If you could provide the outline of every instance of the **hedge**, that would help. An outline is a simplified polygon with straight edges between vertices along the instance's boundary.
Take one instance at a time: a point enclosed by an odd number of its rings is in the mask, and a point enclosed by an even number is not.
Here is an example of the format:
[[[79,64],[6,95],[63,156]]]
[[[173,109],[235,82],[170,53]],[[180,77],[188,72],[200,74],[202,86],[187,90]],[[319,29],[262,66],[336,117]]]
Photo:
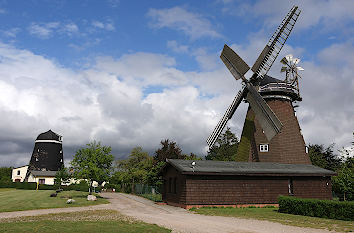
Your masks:
[[[279,212],[284,213],[299,215],[310,216],[315,217],[335,219],[344,220],[354,220],[354,202],[352,201],[348,202],[327,200],[311,199],[306,199],[293,197],[281,196],[278,198],[279,208]]]

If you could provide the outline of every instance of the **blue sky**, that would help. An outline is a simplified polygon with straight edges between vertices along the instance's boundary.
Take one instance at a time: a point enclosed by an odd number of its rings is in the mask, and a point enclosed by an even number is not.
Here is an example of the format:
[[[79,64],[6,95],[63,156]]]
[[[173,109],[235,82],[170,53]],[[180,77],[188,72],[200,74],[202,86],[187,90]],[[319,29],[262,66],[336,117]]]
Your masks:
[[[1,143],[0,147],[1,165],[17,166],[28,162],[36,135],[51,128],[64,136],[64,156],[69,162],[75,150],[92,140],[99,140],[104,144],[111,145],[117,158],[126,156],[133,147],[139,145],[151,153],[157,148],[160,140],[167,138],[177,141],[186,153],[193,152],[203,156],[206,152],[205,140],[232,100],[241,84],[232,78],[218,57],[225,43],[229,45],[251,66],[283,18],[294,4],[298,4],[302,12],[291,35],[269,74],[282,79],[279,60],[288,53],[301,58],[301,66],[305,68],[300,85],[303,100],[297,113],[306,143],[336,143],[336,148],[347,147],[352,142],[354,85],[352,74],[354,70],[354,15],[354,2],[349,0],[336,1],[332,0],[290,1],[273,0],[257,1],[222,0],[200,1],[128,1],[118,0],[96,1],[47,1],[43,0],[13,1],[2,0],[0,4],[0,68],[0,117]],[[236,134],[240,135],[247,105],[243,105],[229,124]]]

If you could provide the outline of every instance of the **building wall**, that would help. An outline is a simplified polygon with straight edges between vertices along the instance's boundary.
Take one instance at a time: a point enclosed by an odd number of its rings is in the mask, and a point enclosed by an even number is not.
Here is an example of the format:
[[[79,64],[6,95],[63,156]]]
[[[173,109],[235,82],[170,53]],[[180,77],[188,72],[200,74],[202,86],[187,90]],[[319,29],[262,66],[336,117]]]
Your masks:
[[[170,166],[169,165],[163,176],[163,186],[162,197],[165,202],[172,203],[176,203],[185,204],[186,202],[186,176],[180,174],[174,167]],[[174,184],[174,181],[176,181],[176,184]],[[176,191],[175,189],[176,186]]]
[[[23,182],[26,176],[27,170],[28,170],[28,166],[21,166],[23,167],[14,168],[12,171],[12,181],[14,182],[18,182],[19,179],[19,182]],[[20,173],[18,176],[18,172]]]
[[[249,162],[269,162],[293,164],[311,164],[308,154],[306,152],[306,147],[297,118],[294,111],[292,104],[289,100],[271,99],[266,99],[267,103],[282,123],[283,125],[280,133],[273,137],[271,141],[268,141],[256,117],[254,117],[254,113],[251,108],[248,109],[239,147],[236,157],[236,161],[247,161],[247,157]],[[260,152],[260,144],[269,144],[269,152]]]
[[[31,173],[28,178],[28,182],[34,182],[38,183],[39,181],[39,179],[45,179],[45,183],[43,184],[50,185],[54,185],[54,181],[55,177],[34,177]]]
[[[180,204],[191,205],[223,205],[246,204],[256,204],[277,203],[277,199],[279,195],[289,196],[289,177],[264,177],[242,176],[187,176],[185,183],[185,194],[186,201]],[[331,191],[330,178],[326,177],[292,177],[293,189],[293,196],[307,198],[331,199]]]

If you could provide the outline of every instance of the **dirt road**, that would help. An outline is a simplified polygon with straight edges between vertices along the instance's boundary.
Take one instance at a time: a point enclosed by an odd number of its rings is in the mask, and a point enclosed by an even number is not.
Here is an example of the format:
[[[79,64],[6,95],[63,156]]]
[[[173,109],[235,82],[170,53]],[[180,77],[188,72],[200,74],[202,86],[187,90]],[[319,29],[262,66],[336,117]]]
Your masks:
[[[206,216],[193,213],[184,209],[170,206],[163,206],[157,205],[153,202],[137,196],[120,193],[102,193],[101,196],[109,199],[110,204],[82,207],[47,209],[11,212],[0,213],[0,218],[10,218],[24,216],[32,216],[53,213],[71,212],[87,210],[108,209],[116,210],[123,214],[145,222],[159,225],[171,229],[175,232],[225,233],[251,232],[272,233],[282,232],[287,233],[310,233],[329,232],[329,231],[307,228],[294,227],[266,221],[243,219],[229,217],[213,216]]]
[[[170,206],[163,206],[157,205],[150,201],[143,198],[131,195],[119,193],[105,193],[101,196],[108,198],[110,200],[112,208],[117,210],[121,213],[149,223],[153,223],[173,230],[173,232],[199,232],[203,233],[244,232],[251,232],[274,233],[278,232],[295,233],[304,233],[329,232],[329,231],[307,228],[294,227],[266,221],[253,220],[216,216],[206,216],[192,213],[184,209]]]

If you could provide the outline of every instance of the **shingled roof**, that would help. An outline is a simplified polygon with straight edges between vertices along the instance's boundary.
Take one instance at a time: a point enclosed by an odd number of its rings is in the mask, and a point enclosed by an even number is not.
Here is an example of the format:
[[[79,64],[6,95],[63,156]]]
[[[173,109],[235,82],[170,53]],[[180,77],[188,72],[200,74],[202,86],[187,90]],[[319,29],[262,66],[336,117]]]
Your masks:
[[[189,160],[167,159],[166,162],[171,165],[183,174],[196,175],[249,175],[256,176],[254,175],[275,176],[285,176],[289,175],[296,176],[332,176],[337,174],[335,172],[311,165],[303,164],[282,164],[278,163],[258,162],[244,162],[222,161],[199,160],[195,161],[195,166],[191,166],[193,161]]]

